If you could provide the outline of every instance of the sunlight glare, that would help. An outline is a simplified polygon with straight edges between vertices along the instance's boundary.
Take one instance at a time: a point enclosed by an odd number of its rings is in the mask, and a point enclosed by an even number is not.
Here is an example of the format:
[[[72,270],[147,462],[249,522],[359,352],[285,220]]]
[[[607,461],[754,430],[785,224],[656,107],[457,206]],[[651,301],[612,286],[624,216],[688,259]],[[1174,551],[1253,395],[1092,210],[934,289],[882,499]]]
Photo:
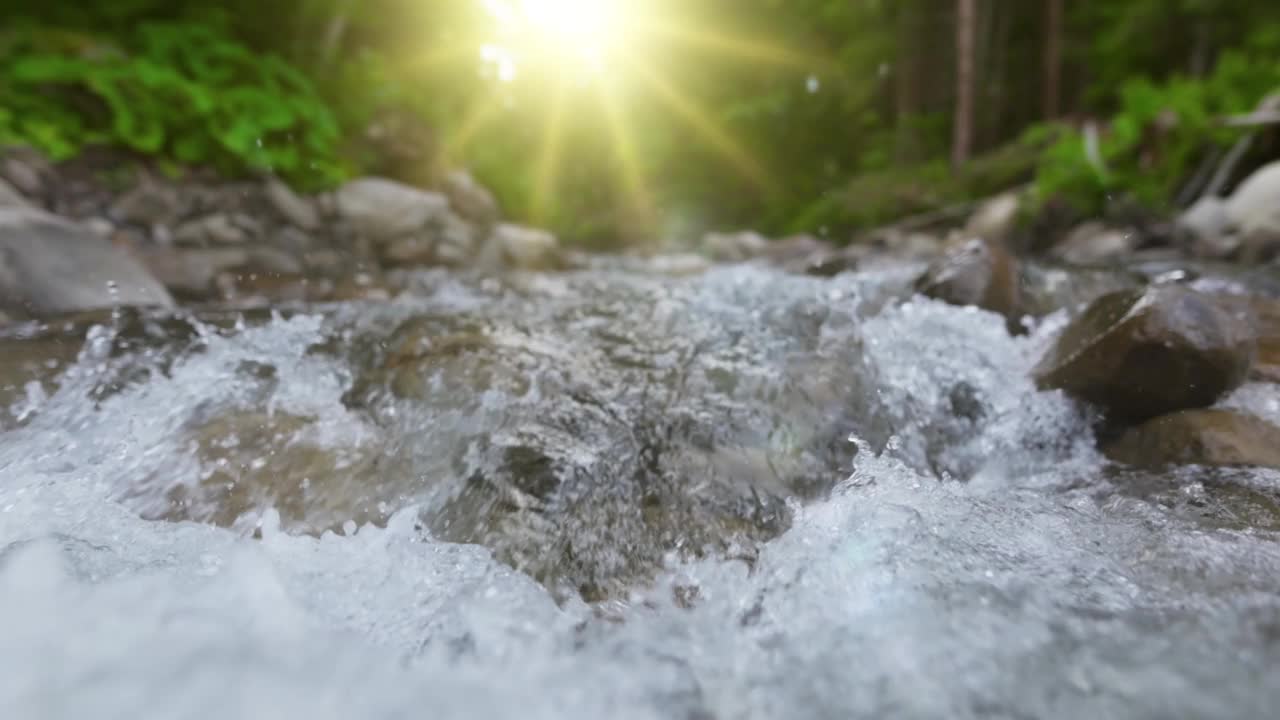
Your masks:
[[[521,50],[520,55],[533,55],[562,64],[576,65],[593,70],[602,70],[608,57],[622,41],[624,0],[521,0],[514,2],[499,0],[484,0],[484,5],[508,40]]]

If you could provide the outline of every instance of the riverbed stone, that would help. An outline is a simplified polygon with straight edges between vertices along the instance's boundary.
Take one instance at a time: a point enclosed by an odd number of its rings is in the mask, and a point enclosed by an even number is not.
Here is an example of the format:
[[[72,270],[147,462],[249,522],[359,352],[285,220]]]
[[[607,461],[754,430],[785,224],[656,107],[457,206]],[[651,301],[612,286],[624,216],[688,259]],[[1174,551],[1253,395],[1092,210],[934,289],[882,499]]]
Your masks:
[[[1230,410],[1216,409],[1198,409],[1181,411],[1157,417],[1127,431],[1117,440],[1105,448],[1105,454],[1115,462],[1152,469],[1172,465],[1249,466],[1280,468],[1280,428],[1252,415]]]
[[[1100,297],[1068,325],[1032,372],[1040,389],[1058,389],[1102,407],[1113,417],[1138,421],[1179,410],[1207,406],[1245,381],[1254,354],[1256,335],[1247,315],[1225,307],[1210,297],[1179,285],[1164,285],[1135,290],[1115,292]]]
[[[184,299],[205,300],[214,297],[214,282],[218,275],[228,270],[244,267],[250,263],[250,252],[243,248],[201,248],[145,247],[135,250],[135,254],[148,270],[170,290]]]
[[[489,228],[498,221],[501,215],[498,203],[492,192],[475,180],[471,174],[464,170],[453,170],[445,176],[442,189],[447,197],[451,208],[460,217],[482,228]]]
[[[319,214],[315,206],[308,200],[300,196],[282,181],[273,177],[267,180],[264,186],[265,195],[276,211],[290,223],[301,230],[314,231],[320,227],[320,221]]]
[[[484,248],[480,262],[485,266],[511,270],[546,270],[555,268],[559,261],[559,245],[556,236],[544,230],[506,223],[502,223],[494,228]]]
[[[170,306],[173,302],[165,288],[132,256],[82,227],[39,210],[16,208],[0,208],[0,309],[16,315],[43,315],[128,305]]]
[[[6,180],[18,191],[28,198],[41,198],[46,190],[45,178],[53,172],[48,160],[32,148],[10,148],[0,164],[0,176]]]
[[[110,217],[117,221],[131,223],[144,227],[151,227],[157,225],[174,225],[182,214],[183,203],[179,197],[177,186],[149,179],[144,180],[116,199],[109,211]]]
[[[1250,380],[1275,383],[1280,383],[1280,299],[1256,296],[1250,299],[1250,309],[1255,320],[1258,336],[1257,351],[1250,375]]]
[[[185,222],[175,230],[173,238],[177,244],[188,246],[223,245],[236,245],[245,243],[251,238],[250,234],[245,228],[246,224],[238,218],[226,213],[217,213]]]
[[[1009,191],[995,196],[984,201],[969,218],[964,229],[965,236],[978,237],[994,242],[1005,242],[1009,240],[1017,226],[1021,205],[1021,194],[1017,191]]]
[[[705,235],[702,240],[702,246],[704,250],[715,262],[740,262],[752,259],[763,255],[769,248],[769,240],[758,233],[751,231],[739,232],[712,232]]]
[[[1002,244],[979,238],[973,238],[951,246],[943,255],[932,263],[916,284],[916,290],[929,297],[959,306],[976,306],[1000,314],[1012,322],[1018,313],[1020,291],[1017,262]]]
[[[1098,222],[1087,222],[1076,227],[1054,246],[1051,252],[1052,256],[1067,263],[1075,265],[1101,265],[1129,255],[1136,249],[1140,239],[1138,233],[1132,229],[1112,228]]]
[[[355,230],[376,243],[385,243],[421,230],[432,220],[438,218],[448,212],[449,202],[443,194],[426,191],[382,178],[368,177],[350,181],[336,191],[335,199],[338,212]]]
[[[1226,202],[1225,210],[1231,224],[1241,236],[1257,238],[1280,236],[1280,160],[1260,167],[1239,185]]]
[[[0,208],[5,207],[30,207],[31,203],[16,189],[3,179],[0,179]]]

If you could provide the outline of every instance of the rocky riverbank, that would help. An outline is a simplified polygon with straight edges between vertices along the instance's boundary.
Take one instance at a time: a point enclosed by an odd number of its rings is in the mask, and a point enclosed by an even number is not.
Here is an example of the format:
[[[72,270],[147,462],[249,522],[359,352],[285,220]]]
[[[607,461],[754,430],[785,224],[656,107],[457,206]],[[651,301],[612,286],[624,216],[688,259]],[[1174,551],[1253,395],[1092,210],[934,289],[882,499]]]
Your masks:
[[[882,227],[843,249],[809,235],[771,240],[751,232],[709,234],[682,254],[610,259],[566,251],[545,231],[505,223],[492,193],[455,171],[437,189],[420,189],[379,178],[359,178],[323,195],[300,195],[273,178],[229,183],[197,175],[175,181],[138,168],[117,179],[89,158],[56,167],[29,153],[11,152],[0,165],[0,252],[0,310],[16,319],[61,317],[119,306],[194,307],[205,316],[256,307],[301,309],[313,304],[417,298],[434,292],[440,277],[420,272],[439,267],[470,282],[504,276],[497,286],[560,307],[535,289],[561,271],[671,277],[697,275],[716,265],[751,264],[783,277],[813,276],[818,283],[875,273],[905,274],[906,282],[881,286],[875,308],[900,306],[918,296],[995,313],[1011,336],[1054,334],[1025,378],[1029,392],[1065,393],[1093,413],[1096,445],[1118,464],[1151,469],[1176,465],[1279,467],[1274,452],[1280,429],[1238,404],[1221,405],[1249,383],[1274,383],[1280,376],[1280,268],[1269,257],[1280,244],[1280,166],[1266,166],[1220,203],[1221,218],[1206,226],[1204,201],[1162,230],[1085,223],[1033,244],[1019,233],[1020,195],[1011,192],[982,204],[963,226],[944,231]],[[559,420],[538,405],[536,429],[485,441],[487,463],[459,498],[431,521],[443,536],[496,547],[509,562],[548,582],[570,581],[590,597],[608,595],[618,578],[581,549],[572,559],[520,549],[520,538],[532,532],[529,509],[550,506],[601,470],[576,464],[583,454],[611,458],[643,477],[633,501],[657,503],[652,526],[636,525],[631,562],[652,565],[695,525],[700,546],[751,544],[784,528],[788,499],[822,495],[850,456],[839,451],[836,421],[869,401],[823,364],[823,386],[770,394],[805,419],[800,456],[774,457],[755,444],[729,452],[694,440],[713,426],[682,425],[667,416],[682,396],[666,385],[662,355],[669,340],[634,330],[575,340],[577,361],[596,353],[583,388],[563,378],[541,381],[575,407]],[[363,337],[362,350],[348,360],[353,380],[343,399],[349,408],[378,415],[403,402],[448,414],[495,390],[521,397],[533,390],[527,374],[552,352],[531,327],[508,328],[503,318],[461,314],[400,317],[392,326]],[[188,430],[207,463],[253,462],[272,448],[249,443],[228,455],[218,443],[250,425],[272,437],[292,435],[308,423],[253,411],[242,417],[204,419]],[[299,489],[232,495],[187,488],[198,499],[147,507],[153,516],[237,525],[263,501],[289,508]],[[8,337],[9,362],[0,395],[21,405],[47,374],[30,342],[60,332],[38,322]],[[358,503],[285,517],[310,533],[341,525],[340,517],[385,521],[385,514]],[[640,367],[647,400],[600,414],[589,452],[573,448],[599,411],[594,395],[624,393]],[[701,516],[686,516],[677,481],[695,467],[729,491],[703,501]],[[605,323],[619,298],[577,287],[585,306],[563,311],[576,322],[583,313]],[[181,345],[196,334],[190,319],[146,331],[142,344]],[[266,463],[229,481],[261,490],[298,469]],[[965,384],[956,384],[948,399],[955,416],[978,422],[985,412]],[[341,462],[320,452],[303,462],[309,473],[334,475]],[[966,478],[973,468],[926,456],[940,476]],[[691,418],[727,413],[728,404],[686,408]],[[650,287],[626,302],[661,303]],[[708,369],[704,396],[735,379],[715,380]],[[570,509],[557,523],[582,520]],[[684,532],[664,521],[680,516]]]

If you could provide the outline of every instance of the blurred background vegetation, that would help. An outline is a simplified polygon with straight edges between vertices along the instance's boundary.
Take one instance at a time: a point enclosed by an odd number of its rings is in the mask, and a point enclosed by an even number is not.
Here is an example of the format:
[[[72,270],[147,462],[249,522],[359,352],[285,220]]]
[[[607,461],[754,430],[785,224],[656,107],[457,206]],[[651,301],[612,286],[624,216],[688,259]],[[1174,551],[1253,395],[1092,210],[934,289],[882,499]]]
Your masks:
[[[502,13],[520,4],[479,0],[114,0],[3,1],[0,29],[0,143],[28,143],[61,160],[96,145],[124,149],[164,168],[211,166],[231,176],[270,170],[307,189],[321,189],[360,174],[379,174],[430,186],[449,167],[466,167],[496,192],[509,216],[551,227],[573,242],[610,246],[712,227],[750,226],[769,233],[812,232],[843,238],[852,229],[977,198],[1020,183],[1034,182],[1038,196],[1093,214],[1119,194],[1153,210],[1170,207],[1194,170],[1250,130],[1222,120],[1249,112],[1280,87],[1280,3],[1241,0],[631,0],[607,39],[551,35],[523,45]]]

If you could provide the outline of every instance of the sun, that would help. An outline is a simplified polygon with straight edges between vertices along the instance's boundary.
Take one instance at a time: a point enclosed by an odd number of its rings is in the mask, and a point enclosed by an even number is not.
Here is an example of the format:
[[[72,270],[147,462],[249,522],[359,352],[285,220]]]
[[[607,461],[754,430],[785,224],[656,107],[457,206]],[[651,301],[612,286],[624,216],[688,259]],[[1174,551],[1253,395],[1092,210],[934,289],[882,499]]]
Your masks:
[[[549,61],[556,65],[601,71],[626,40],[625,35],[627,8],[624,0],[484,0],[485,7],[497,22],[502,45],[526,61]]]

